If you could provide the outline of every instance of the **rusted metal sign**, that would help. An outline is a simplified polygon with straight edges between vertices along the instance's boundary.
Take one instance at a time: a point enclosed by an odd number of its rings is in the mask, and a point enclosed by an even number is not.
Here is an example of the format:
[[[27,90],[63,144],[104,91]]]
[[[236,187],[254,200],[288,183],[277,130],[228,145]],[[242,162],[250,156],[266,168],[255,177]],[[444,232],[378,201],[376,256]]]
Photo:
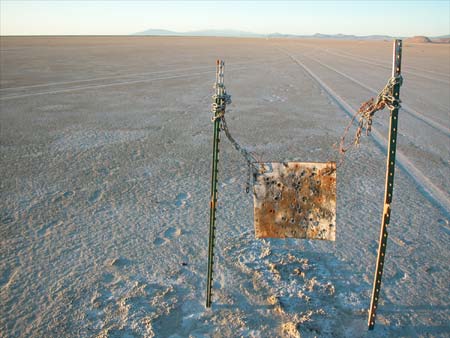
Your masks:
[[[254,187],[254,224],[257,238],[299,238],[329,240],[334,241],[336,230],[336,162],[320,163],[290,162],[272,162],[270,163],[260,163],[262,171],[257,175]]]

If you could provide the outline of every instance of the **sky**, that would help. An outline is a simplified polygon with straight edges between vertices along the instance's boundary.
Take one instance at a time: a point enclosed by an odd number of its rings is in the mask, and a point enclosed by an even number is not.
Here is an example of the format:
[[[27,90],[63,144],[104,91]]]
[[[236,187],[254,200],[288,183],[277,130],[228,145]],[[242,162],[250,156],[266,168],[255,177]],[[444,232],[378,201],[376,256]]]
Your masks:
[[[402,37],[418,35],[437,36],[450,34],[450,1],[302,1],[139,1],[36,1],[32,0],[22,1],[0,0],[0,35],[125,35],[149,29],[165,29],[179,32],[212,29],[230,29],[265,34],[277,32],[287,34],[309,35],[314,33],[367,35],[378,34]]]

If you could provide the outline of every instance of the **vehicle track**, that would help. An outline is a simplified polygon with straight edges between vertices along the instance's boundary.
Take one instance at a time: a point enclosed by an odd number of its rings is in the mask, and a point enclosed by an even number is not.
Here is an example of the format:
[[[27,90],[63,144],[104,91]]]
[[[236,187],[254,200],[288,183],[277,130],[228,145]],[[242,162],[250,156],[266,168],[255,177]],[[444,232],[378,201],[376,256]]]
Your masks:
[[[365,63],[383,68],[388,69],[390,68],[382,64],[374,61],[370,61],[366,59],[352,56],[332,51],[328,49],[323,49],[323,51],[325,51],[331,54],[341,57],[347,58],[356,61]],[[450,84],[450,81],[429,76],[416,72],[408,70],[404,71],[405,75],[406,74],[424,78],[430,80],[447,84]]]
[[[123,74],[119,74],[108,76],[86,79],[67,81],[54,82],[24,86],[12,87],[0,88],[0,92],[10,91],[15,90],[24,90],[32,88],[36,88],[56,86],[70,84],[75,84],[79,83],[100,81],[112,79],[128,78],[131,77],[139,76],[139,77],[148,75],[161,74],[175,72],[205,69],[214,69],[214,66],[207,65],[209,66],[204,66],[185,68],[168,69],[166,70],[147,72],[141,73]],[[281,60],[281,59],[270,60],[264,59],[259,60],[244,62],[228,63],[227,66],[236,66],[245,65],[263,62],[277,62]]]
[[[448,216],[450,215],[450,196],[445,192],[440,189],[413,164],[401,151],[397,150],[396,154],[397,162],[400,168],[411,177],[425,197],[438,207]],[[294,56],[284,49],[278,47],[278,49],[287,55],[319,84],[322,88],[337,104],[345,113],[351,117],[353,117],[355,110],[332,89],[325,83],[311,70],[304,64]],[[385,137],[372,126],[372,137],[376,144],[385,151],[387,150],[387,141]]]
[[[203,69],[214,69],[210,66],[205,66],[201,67],[185,68],[181,68],[170,70],[166,70],[150,72],[140,73],[126,74],[118,75],[120,74],[108,76],[95,78],[78,80],[68,81],[55,82],[40,84],[25,86],[14,87],[0,88],[0,91],[21,90],[32,88],[50,87],[53,86],[70,84],[74,84],[86,82],[103,81],[101,80],[115,79],[126,78],[136,76],[141,76],[173,72],[194,70]]]
[[[200,72],[187,74],[167,76],[163,77],[159,77],[148,79],[137,80],[117,82],[105,84],[101,84],[84,86],[72,87],[67,89],[63,89],[41,92],[21,94],[19,95],[13,95],[0,97],[0,101],[29,97],[45,95],[57,94],[69,92],[80,91],[89,89],[93,89],[125,85],[131,84],[151,82],[161,80],[180,78],[186,77],[195,76],[206,74],[210,74],[213,70],[211,70]]]
[[[443,125],[442,122],[437,122],[429,118],[406,105],[402,103],[402,110],[413,116],[433,128],[442,132],[445,136],[450,137],[450,129]],[[377,90],[364,84],[358,80],[320,61],[315,58],[312,58],[303,54],[303,56],[340,75],[357,84],[361,87],[371,92],[376,95],[380,92]]]
[[[375,60],[365,57],[359,55],[355,56],[356,55],[346,52],[341,52],[343,51],[337,52],[334,49],[333,52],[347,55],[351,57],[356,57],[359,59],[363,59],[369,62],[371,62],[375,64],[377,64],[386,68],[386,67],[384,64],[380,63]],[[426,72],[424,73],[428,73],[434,75],[442,76],[442,73],[436,72],[434,71],[417,68],[417,67],[408,66],[403,68],[407,70],[405,71],[411,70],[415,70],[421,73]],[[329,51],[328,47],[326,50]]]
[[[391,69],[384,64],[362,57],[356,57],[350,54],[341,52],[337,52],[328,48],[321,48],[307,44],[301,44],[301,46],[305,46],[309,49],[313,48],[313,49],[331,54],[341,57],[347,58],[359,62],[361,62],[377,66],[382,68]],[[425,78],[434,81],[441,82],[446,84],[450,84],[450,80],[441,79],[434,77],[427,76],[421,73],[413,72],[409,71],[408,68],[405,70],[403,70],[403,73],[408,74],[415,76]],[[409,69],[415,69],[421,72],[425,72],[429,73],[438,74],[438,73],[430,71],[425,70],[421,70],[417,68],[413,68],[409,67]]]
[[[210,69],[205,71],[199,72],[176,75],[157,77],[149,79],[142,79],[109,83],[105,84],[95,84],[91,85],[83,86],[72,87],[64,89],[59,89],[42,92],[28,93],[16,95],[11,95],[0,97],[0,101],[2,101],[27,97],[56,94],[70,92],[109,87],[125,85],[151,82],[160,80],[164,80],[197,76],[207,74],[211,74],[215,69],[210,67]],[[252,66],[232,68],[231,69],[229,65],[228,71],[231,72],[239,70],[247,69]],[[281,61],[274,61],[265,63],[266,64],[277,63]],[[247,64],[254,64],[254,62],[250,62]]]

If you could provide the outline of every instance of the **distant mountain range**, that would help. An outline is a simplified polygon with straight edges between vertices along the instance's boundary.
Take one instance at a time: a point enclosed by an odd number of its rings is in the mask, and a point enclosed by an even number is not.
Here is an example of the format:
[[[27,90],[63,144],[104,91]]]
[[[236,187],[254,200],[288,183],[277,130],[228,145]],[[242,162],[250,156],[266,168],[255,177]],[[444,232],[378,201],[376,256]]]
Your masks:
[[[236,30],[202,30],[186,32],[179,32],[161,29],[149,29],[144,31],[132,34],[133,35],[141,35],[164,36],[206,36],[229,37],[265,37],[265,35],[254,33]]]
[[[350,35],[340,34],[342,33],[336,34],[326,34],[318,33],[311,35],[301,35],[287,34],[273,33],[275,34],[270,34],[266,37],[272,37],[303,38],[326,39],[335,39],[358,40],[376,40],[393,39],[393,37],[386,35],[372,35],[364,36]]]
[[[335,39],[358,40],[390,40],[396,38],[386,35],[371,35],[363,36],[339,34],[324,34],[318,33],[311,35],[281,34],[281,33],[261,34],[243,31],[223,29],[224,30],[202,30],[186,32],[179,32],[161,29],[150,29],[143,31],[132,34],[132,35],[147,36],[195,36],[230,37],[242,37],[265,38],[312,38]],[[431,37],[431,39],[449,39],[450,35],[444,35],[442,36]],[[401,38],[403,37],[396,37]]]

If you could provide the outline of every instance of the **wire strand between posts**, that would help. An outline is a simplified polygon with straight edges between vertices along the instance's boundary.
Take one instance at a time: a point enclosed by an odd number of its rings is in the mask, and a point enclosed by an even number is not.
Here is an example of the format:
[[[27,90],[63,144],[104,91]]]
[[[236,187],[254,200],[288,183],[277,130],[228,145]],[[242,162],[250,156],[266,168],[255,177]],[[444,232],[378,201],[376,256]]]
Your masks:
[[[360,107],[351,120],[345,129],[340,141],[339,148],[340,158],[336,167],[342,166],[346,152],[355,147],[359,147],[363,130],[365,130],[367,136],[370,135],[374,116],[376,112],[385,108],[386,107],[391,110],[395,108],[400,108],[401,101],[393,96],[393,90],[395,85],[401,86],[403,82],[403,78],[401,76],[395,76],[390,78],[385,86],[377,96],[376,99],[372,98],[362,103]],[[347,145],[345,143],[346,138],[351,127],[358,117],[358,125],[352,142]]]

